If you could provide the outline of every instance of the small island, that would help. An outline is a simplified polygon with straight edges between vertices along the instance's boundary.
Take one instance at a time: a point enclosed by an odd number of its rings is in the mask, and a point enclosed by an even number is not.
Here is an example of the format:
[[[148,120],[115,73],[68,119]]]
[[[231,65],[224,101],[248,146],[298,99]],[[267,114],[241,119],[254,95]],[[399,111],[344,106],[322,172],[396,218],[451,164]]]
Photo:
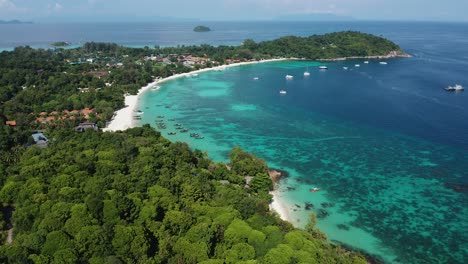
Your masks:
[[[70,46],[71,44],[70,42],[62,41],[58,42],[55,42],[51,44],[51,46],[56,47],[61,47]]]
[[[26,22],[18,20],[12,20],[8,21],[0,20],[0,24],[33,24],[33,22],[27,21]]]
[[[209,27],[200,25],[198,26],[196,26],[193,30],[193,31],[198,32],[208,32],[212,30]]]

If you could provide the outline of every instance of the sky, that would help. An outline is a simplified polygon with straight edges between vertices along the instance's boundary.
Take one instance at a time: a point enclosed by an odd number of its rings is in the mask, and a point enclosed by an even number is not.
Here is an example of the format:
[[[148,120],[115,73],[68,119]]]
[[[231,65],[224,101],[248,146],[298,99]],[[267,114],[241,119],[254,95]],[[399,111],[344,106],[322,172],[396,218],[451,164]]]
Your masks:
[[[49,22],[110,21],[151,21],[172,18],[207,20],[270,20],[282,16],[287,16],[291,17],[308,15],[327,14],[350,17],[363,20],[401,20],[446,21],[468,21],[466,14],[468,10],[468,0],[325,0],[0,0],[0,20],[20,19],[26,21]]]

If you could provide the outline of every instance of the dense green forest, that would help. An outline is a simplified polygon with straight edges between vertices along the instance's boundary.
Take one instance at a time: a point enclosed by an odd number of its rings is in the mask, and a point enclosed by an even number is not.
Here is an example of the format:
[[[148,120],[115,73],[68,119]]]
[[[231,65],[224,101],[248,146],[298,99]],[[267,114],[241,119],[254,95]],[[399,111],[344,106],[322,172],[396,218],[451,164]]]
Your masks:
[[[190,151],[186,144],[169,142],[149,127],[137,128],[120,133],[106,133],[91,131],[76,133],[72,129],[81,122],[95,122],[101,128],[111,119],[114,111],[124,106],[124,93],[136,94],[139,88],[159,78],[193,70],[237,61],[256,60],[278,57],[291,57],[312,59],[354,56],[385,55],[392,51],[402,52],[398,46],[383,38],[357,32],[341,32],[305,38],[289,37],[258,43],[248,39],[241,46],[194,46],[129,48],[110,43],[86,43],[82,47],[71,49],[58,48],[46,50],[21,47],[0,53],[0,213],[0,242],[5,242],[6,230],[13,225],[13,243],[0,246],[0,263],[258,263],[312,263],[364,263],[361,257],[326,242],[322,233],[315,229],[313,215],[306,230],[297,230],[268,211],[272,181],[266,173],[267,167],[264,162],[236,148],[230,153],[231,171],[223,164],[215,164],[199,151]],[[49,138],[48,147],[42,149],[36,146],[31,134],[40,130]],[[244,188],[246,175],[254,176],[249,188]]]
[[[191,151],[185,143],[171,143],[148,125],[118,133],[87,131],[83,133],[76,133],[67,129],[54,129],[47,132],[55,142],[45,149],[31,147],[22,154],[18,162],[7,169],[7,179],[0,191],[0,198],[4,206],[13,206],[14,240],[11,244],[0,246],[0,263],[366,263],[362,256],[330,244],[324,239],[324,235],[314,227],[315,221],[313,216],[305,231],[296,229],[267,209],[271,198],[267,192],[273,188],[264,162],[236,147],[230,154],[230,171],[225,164],[212,162],[201,151]],[[254,175],[249,188],[245,188],[244,175]]]

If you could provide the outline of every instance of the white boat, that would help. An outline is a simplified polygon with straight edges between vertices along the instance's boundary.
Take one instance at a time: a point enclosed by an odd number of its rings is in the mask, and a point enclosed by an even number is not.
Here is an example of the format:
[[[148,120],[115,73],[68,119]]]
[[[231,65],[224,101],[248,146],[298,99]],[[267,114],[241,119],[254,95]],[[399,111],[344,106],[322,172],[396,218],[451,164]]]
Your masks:
[[[193,77],[197,77],[199,75],[196,73],[194,73],[189,76]]]
[[[151,89],[153,90],[159,90],[160,88],[160,86],[156,86]]]
[[[309,73],[308,68],[307,66],[305,73],[304,71],[304,76],[310,76],[310,71]]]
[[[355,64],[355,67],[360,67],[360,64]]]
[[[364,61],[364,64],[369,64],[369,61]]]
[[[378,63],[382,65],[387,65],[389,63],[382,61]]]
[[[464,87],[458,84],[454,85],[456,86],[449,86],[445,88],[443,88],[447,91],[464,91]]]
[[[322,70],[326,70],[329,68],[326,66],[319,66],[319,69]]]
[[[253,80],[259,80],[259,77],[254,77]]]
[[[294,79],[293,78],[293,76],[291,75],[287,75],[284,77],[288,80]]]
[[[348,67],[343,67],[344,70],[348,70]]]
[[[281,94],[285,94],[288,93],[284,90],[280,90],[279,94],[280,93]]]

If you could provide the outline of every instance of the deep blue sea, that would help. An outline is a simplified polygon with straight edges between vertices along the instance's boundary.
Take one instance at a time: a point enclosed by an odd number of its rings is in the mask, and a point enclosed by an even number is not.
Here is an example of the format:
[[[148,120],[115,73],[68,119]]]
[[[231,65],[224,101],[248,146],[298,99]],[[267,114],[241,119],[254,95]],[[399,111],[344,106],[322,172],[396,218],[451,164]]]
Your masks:
[[[191,131],[200,133],[205,138],[196,140],[181,132],[167,138],[186,142],[208,153],[214,160],[225,161],[230,148],[238,145],[266,160],[270,166],[288,171],[290,175],[279,183],[280,198],[295,225],[304,226],[310,212],[317,213],[320,227],[331,240],[360,249],[381,258],[388,263],[468,263],[468,92],[446,92],[443,88],[449,85],[460,84],[468,88],[468,24],[408,22],[218,22],[196,23],[209,26],[213,31],[205,33],[193,33],[194,23],[181,23],[22,25],[0,25],[0,48],[6,49],[25,44],[37,47],[47,47],[53,41],[68,41],[76,45],[89,41],[115,42],[129,46],[167,46],[196,44],[237,45],[247,38],[259,41],[272,39],[287,35],[305,36],[343,30],[356,30],[383,36],[399,44],[413,58],[386,60],[387,66],[371,59],[367,65],[361,60],[327,63],[328,70],[320,72],[317,61],[287,61],[256,64],[203,73],[193,78],[181,78],[163,83],[160,90],[149,90],[140,97],[139,107],[144,113],[142,122],[154,125],[158,115],[176,119]],[[165,120],[168,125],[163,135],[176,130],[171,121]],[[312,210],[305,210],[305,202],[313,205]],[[308,190],[319,186],[321,191],[313,193]],[[285,80],[286,73],[295,77],[291,80]],[[311,73],[309,77],[302,75],[306,69]],[[288,94],[280,95],[279,90],[286,90]]]

